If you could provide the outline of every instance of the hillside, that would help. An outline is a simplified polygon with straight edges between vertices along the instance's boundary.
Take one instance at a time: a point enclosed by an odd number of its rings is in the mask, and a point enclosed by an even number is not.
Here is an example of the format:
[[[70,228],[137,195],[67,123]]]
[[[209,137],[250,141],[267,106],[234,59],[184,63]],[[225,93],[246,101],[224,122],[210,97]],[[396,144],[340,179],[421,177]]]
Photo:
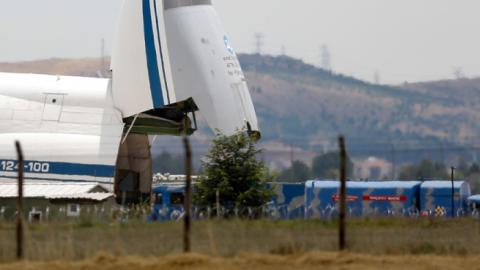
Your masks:
[[[281,159],[288,160],[292,149],[304,160],[310,159],[314,152],[323,151],[336,146],[336,136],[340,133],[345,134],[349,143],[351,153],[358,155],[369,155],[376,152],[380,155],[389,149],[391,144],[428,145],[464,145],[472,142],[480,133],[480,79],[466,79],[401,85],[397,86],[375,85],[350,77],[325,71],[289,57],[277,57],[241,54],[240,61],[245,71],[258,114],[262,130],[264,146]],[[17,63],[0,63],[0,71],[92,76],[96,76],[101,67],[101,61],[97,59],[53,59],[51,60]],[[205,151],[209,133],[204,125],[195,137],[201,153]]]
[[[54,75],[62,75],[83,76],[92,77],[96,76],[101,69],[102,63],[101,59],[97,58],[73,59],[67,59],[53,58],[53,59],[24,62],[6,63],[0,63],[0,72],[27,73],[49,74]],[[105,68],[102,70],[106,70],[109,64],[109,58],[104,60]]]
[[[399,87],[370,84],[353,78],[327,72],[297,60],[285,57],[260,57],[253,55],[241,55],[241,61],[247,75],[263,126],[266,131],[276,131],[264,133],[267,139],[296,140],[307,137],[310,144],[318,140],[331,138],[342,132],[353,141],[368,141],[373,139],[377,141],[404,140],[437,140],[458,143],[464,142],[476,136],[480,131],[478,108],[480,94],[480,79],[428,83],[399,86]]]

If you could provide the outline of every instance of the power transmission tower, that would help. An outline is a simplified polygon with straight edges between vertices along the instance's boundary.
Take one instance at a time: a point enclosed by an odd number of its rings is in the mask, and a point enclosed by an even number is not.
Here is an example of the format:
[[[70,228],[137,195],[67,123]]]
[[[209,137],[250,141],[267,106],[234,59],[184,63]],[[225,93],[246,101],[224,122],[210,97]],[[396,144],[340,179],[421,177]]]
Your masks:
[[[281,55],[284,56],[286,55],[286,48],[283,44],[281,47]]]
[[[255,33],[254,35],[255,43],[256,53],[258,54],[262,54],[263,50],[262,51],[264,44],[264,39],[265,37],[263,33]]]
[[[465,78],[465,74],[463,70],[463,68],[459,67],[454,67],[453,72],[453,74],[456,79],[460,79]]]
[[[374,76],[374,83],[378,85],[380,84],[380,75],[379,71],[375,71]]]
[[[320,67],[327,71],[331,71],[332,68],[331,63],[331,54],[329,49],[327,45],[325,44],[324,44],[320,46]]]

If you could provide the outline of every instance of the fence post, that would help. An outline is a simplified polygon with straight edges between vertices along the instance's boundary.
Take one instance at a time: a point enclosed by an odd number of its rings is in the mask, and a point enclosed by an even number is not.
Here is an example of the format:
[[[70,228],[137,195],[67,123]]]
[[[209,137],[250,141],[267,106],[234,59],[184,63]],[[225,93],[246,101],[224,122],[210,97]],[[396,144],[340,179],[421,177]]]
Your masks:
[[[345,249],[345,229],[346,195],[346,162],[347,156],[346,158],[345,140],[343,135],[339,136],[340,160],[340,194],[339,229],[339,250],[342,251]]]
[[[451,217],[454,218],[455,216],[455,208],[454,210],[455,205],[454,198],[455,194],[454,183],[454,173],[456,168],[452,166],[451,169]]]
[[[18,161],[18,194],[17,201],[16,238],[16,256],[18,260],[22,260],[24,257],[24,243],[23,220],[23,196],[24,160],[23,154],[20,142],[16,140],[15,144],[17,153]]]
[[[391,148],[392,154],[391,152],[392,158],[391,156],[392,162],[392,181],[396,180],[396,165],[395,148],[393,141],[391,144]]]
[[[185,172],[186,176],[184,206],[185,211],[184,220],[184,225],[183,242],[184,252],[187,253],[191,251],[191,220],[192,190],[191,176],[192,172],[192,156],[190,144],[188,137],[184,134],[183,140],[185,155]]]
[[[216,191],[216,207],[217,211],[216,216],[217,214],[217,219],[220,219],[221,215],[220,208],[220,192],[218,188]]]

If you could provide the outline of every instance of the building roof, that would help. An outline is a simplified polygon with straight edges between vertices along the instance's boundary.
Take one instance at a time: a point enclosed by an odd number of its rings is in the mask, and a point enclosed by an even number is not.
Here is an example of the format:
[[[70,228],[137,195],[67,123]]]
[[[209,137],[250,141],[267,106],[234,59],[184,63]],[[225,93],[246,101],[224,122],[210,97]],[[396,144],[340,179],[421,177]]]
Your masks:
[[[421,181],[346,181],[347,188],[410,188],[421,185]],[[306,181],[306,188],[339,188],[340,183],[339,181],[323,180],[315,180],[311,181]]]
[[[451,188],[452,183],[450,182],[452,181],[444,180],[436,180],[432,181],[427,181],[423,182],[421,187],[424,188]],[[467,183],[464,181],[454,181],[454,188],[458,188]]]
[[[57,182],[25,182],[24,185],[24,198],[43,198],[55,196],[59,196],[74,195],[89,193],[100,190],[104,190],[107,194],[107,190],[97,183],[87,182],[71,182],[67,183]],[[18,196],[18,184],[10,182],[8,183],[0,183],[0,198],[14,198]]]
[[[169,184],[165,183],[161,183],[163,184],[155,185],[152,190],[156,193],[163,192],[183,192],[183,191],[185,188],[185,183],[173,183]]]
[[[98,193],[92,193],[74,194],[54,195],[50,196],[46,196],[46,199],[53,200],[84,200],[99,201],[103,201],[115,196],[111,193],[100,193],[96,192]]]

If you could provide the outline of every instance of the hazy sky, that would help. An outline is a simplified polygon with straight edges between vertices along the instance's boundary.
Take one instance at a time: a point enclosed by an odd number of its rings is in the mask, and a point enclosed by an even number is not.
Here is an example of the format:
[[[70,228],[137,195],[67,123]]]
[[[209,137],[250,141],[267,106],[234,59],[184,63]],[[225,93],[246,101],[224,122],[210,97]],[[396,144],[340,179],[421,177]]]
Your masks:
[[[254,52],[254,32],[262,32],[265,36],[264,52],[271,54],[280,54],[283,45],[287,54],[316,64],[320,62],[320,44],[327,44],[331,52],[333,70],[371,81],[378,70],[382,83],[391,83],[452,78],[454,68],[462,68],[466,76],[480,76],[480,1],[475,0],[216,0],[214,2],[235,47],[238,52]],[[107,52],[111,47],[121,0],[0,0],[0,61],[11,61],[61,57],[100,56],[100,39],[106,38]]]

